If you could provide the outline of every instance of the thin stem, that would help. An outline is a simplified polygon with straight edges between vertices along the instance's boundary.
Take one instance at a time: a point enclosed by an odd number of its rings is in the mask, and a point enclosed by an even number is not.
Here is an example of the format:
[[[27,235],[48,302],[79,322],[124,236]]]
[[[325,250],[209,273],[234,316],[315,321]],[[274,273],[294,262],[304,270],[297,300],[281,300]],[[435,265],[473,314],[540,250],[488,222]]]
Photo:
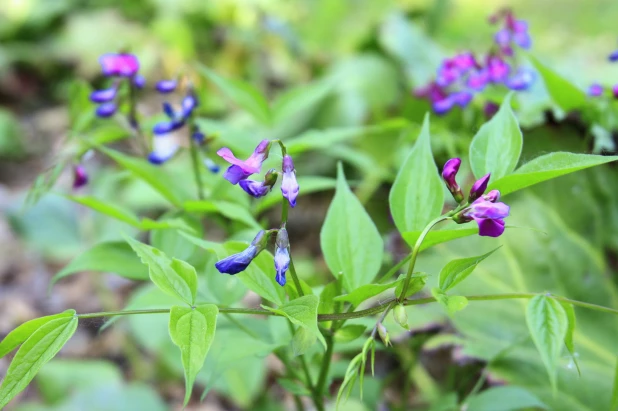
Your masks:
[[[202,180],[201,169],[201,165],[199,161],[199,154],[197,146],[197,143],[193,141],[193,138],[189,138],[192,165],[195,181],[197,188],[197,195],[199,200],[203,200],[205,198],[204,193]]]
[[[408,268],[407,274],[403,285],[401,294],[399,296],[399,300],[402,301],[405,299],[408,288],[411,281],[412,276],[417,257],[420,251],[421,245],[429,231],[438,223],[449,218],[450,217],[444,216],[440,216],[429,223],[424,229],[421,233],[415,244],[411,254],[410,262]]]
[[[334,349],[334,337],[332,333],[328,333],[325,337],[327,348],[323,358],[323,362],[320,371],[320,373],[316,387],[317,394],[322,398],[326,389],[326,384]]]
[[[314,404],[319,411],[323,411],[323,405],[320,397],[316,389],[316,388],[313,384],[306,360],[304,355],[300,355],[299,359],[301,363],[301,367],[305,376],[306,382],[307,387],[311,393],[312,401],[313,399]],[[290,332],[293,336],[295,331],[291,321],[287,321]]]
[[[381,277],[378,281],[380,283],[384,283],[397,273],[398,270],[409,261],[412,256],[412,253],[410,253],[404,257],[401,261],[394,266]]]

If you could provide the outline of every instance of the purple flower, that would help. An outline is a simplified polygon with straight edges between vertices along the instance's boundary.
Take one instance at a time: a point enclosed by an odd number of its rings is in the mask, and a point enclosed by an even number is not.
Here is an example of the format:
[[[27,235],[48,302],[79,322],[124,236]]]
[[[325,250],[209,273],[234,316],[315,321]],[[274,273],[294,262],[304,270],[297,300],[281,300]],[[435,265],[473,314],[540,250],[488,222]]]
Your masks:
[[[447,94],[442,87],[441,87],[435,82],[431,82],[425,86],[415,89],[414,92],[415,97],[423,98],[427,98],[431,103],[445,99],[447,96]]]
[[[186,120],[182,119],[167,121],[157,123],[153,128],[153,133],[156,135],[163,135],[179,129],[184,126]]]
[[[504,203],[488,201],[484,197],[476,200],[468,207],[456,215],[453,219],[458,223],[462,223],[474,220],[478,224],[480,236],[499,237],[504,231],[505,227],[505,223],[503,219],[509,215],[510,207]],[[498,192],[497,198],[500,198]]]
[[[114,54],[110,53],[102,55],[99,59],[99,61],[102,67],[102,71],[105,76],[110,76],[131,77],[138,73],[139,67],[139,62],[136,56],[131,54],[123,53]]]
[[[489,101],[487,102],[486,102],[483,109],[485,117],[488,119],[490,119],[496,114],[499,109],[499,105],[493,102]]]
[[[236,184],[240,181],[245,179],[251,175],[260,172],[263,161],[267,159],[271,145],[270,141],[265,139],[260,142],[249,158],[243,161],[236,158],[230,149],[226,147],[221,148],[217,152],[218,155],[228,162],[232,164],[225,172],[224,177],[233,184]]]
[[[489,173],[479,179],[472,185],[468,199],[469,203],[474,201],[482,196],[487,188],[490,177],[490,173]]]
[[[275,249],[274,262],[276,271],[276,275],[275,280],[283,287],[286,283],[286,271],[288,270],[291,259],[290,260],[289,247],[289,240],[287,231],[285,228],[281,228],[277,233]]]
[[[502,17],[504,18],[504,27],[495,34],[494,39],[505,55],[512,55],[512,49],[511,44],[515,44],[524,49],[528,49],[531,47],[532,41],[528,31],[528,23],[524,20],[517,20],[511,10],[506,10],[497,15],[490,18],[490,22],[495,23]]]
[[[179,146],[173,136],[165,134],[161,134],[153,136],[153,148],[151,152],[148,157],[148,161],[152,163],[157,165],[162,164],[172,158],[179,148]]]
[[[455,103],[453,99],[449,96],[441,100],[435,101],[433,102],[432,107],[434,112],[439,115],[442,115],[450,111],[453,107]]]
[[[518,91],[525,90],[534,82],[534,73],[530,69],[526,68],[519,68],[516,73],[505,80],[505,85],[510,89]]]
[[[255,257],[264,249],[265,249],[268,241],[268,236],[264,230],[261,230],[255,237],[249,246],[241,252],[234,254],[215,263],[215,266],[219,272],[233,275],[245,270]]]
[[[597,97],[602,95],[604,90],[602,85],[598,83],[594,83],[589,86],[588,91],[588,95],[593,97]]]
[[[182,114],[185,118],[190,116],[195,108],[198,104],[198,102],[194,95],[190,94],[183,98],[181,105],[182,109]]]
[[[504,81],[507,77],[510,71],[510,66],[503,59],[499,57],[494,55],[487,58],[487,68],[489,76],[492,82],[496,83],[500,83]]]
[[[203,144],[205,141],[206,137],[204,133],[198,130],[194,132],[193,132],[191,136],[192,139],[199,145]]]
[[[117,89],[115,86],[110,88],[101,90],[97,90],[93,91],[90,95],[90,100],[95,103],[104,103],[109,102],[114,100],[116,96]]]
[[[612,91],[614,97],[617,98],[618,98],[618,84],[617,84],[613,86]]]
[[[170,93],[174,91],[176,89],[177,85],[177,81],[175,80],[162,80],[158,82],[157,82],[155,86],[156,90],[161,93]]]
[[[117,108],[116,104],[112,102],[107,102],[109,103],[104,103],[98,106],[96,110],[95,111],[96,115],[101,118],[106,118],[110,117],[114,115],[117,109]]]
[[[275,169],[270,169],[266,174],[263,182],[256,181],[252,180],[242,180],[238,183],[244,191],[256,198],[263,197],[271,191],[277,180],[278,174]]]
[[[610,62],[614,62],[618,61],[618,50],[614,50],[608,57],[608,59]]]
[[[442,176],[445,182],[447,187],[458,204],[464,199],[463,194],[460,187],[456,181],[456,176],[460,167],[461,163],[461,159],[457,158],[452,158],[447,161],[443,167]]]
[[[287,154],[283,157],[282,166],[283,175],[282,179],[281,190],[284,198],[288,199],[289,203],[291,207],[295,207],[296,203],[296,199],[299,192],[299,186],[296,179],[296,174],[292,158]]]
[[[471,102],[473,98],[473,94],[471,92],[467,91],[459,91],[452,94],[451,94],[450,98],[453,100],[454,104],[458,105],[462,108],[464,108]]]
[[[455,56],[451,59],[455,67],[457,67],[461,72],[465,72],[477,66],[476,60],[474,56],[471,52],[464,52]]]
[[[133,85],[139,89],[140,89],[144,88],[146,84],[146,80],[144,76],[140,75],[136,75],[133,79]]]
[[[206,157],[203,161],[205,167],[210,171],[215,174],[219,172],[220,170],[220,166],[217,164],[211,159]]]
[[[470,73],[467,78],[466,85],[470,88],[476,91],[482,91],[486,86],[489,83],[490,79],[489,73],[487,69],[480,69],[482,70],[477,70]]]
[[[84,167],[80,164],[73,166],[73,189],[77,189],[82,187],[86,185],[87,184],[89,179],[86,171]]]

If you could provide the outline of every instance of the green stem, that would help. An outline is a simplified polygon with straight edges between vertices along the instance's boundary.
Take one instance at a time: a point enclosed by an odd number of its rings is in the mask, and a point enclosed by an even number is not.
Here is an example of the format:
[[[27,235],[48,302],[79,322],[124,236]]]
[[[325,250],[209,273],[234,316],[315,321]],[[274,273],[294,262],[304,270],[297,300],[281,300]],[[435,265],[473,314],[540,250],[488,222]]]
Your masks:
[[[318,321],[336,321],[367,317],[385,311],[389,304],[397,301],[396,297],[386,301],[382,304],[368,309],[351,312],[332,314],[318,314]],[[114,311],[78,314],[77,318],[82,319],[128,315],[149,314],[166,314],[170,312],[170,309],[144,309],[138,310]],[[543,295],[543,293],[506,293],[508,294],[478,295],[464,296],[470,301],[486,301],[516,299],[530,299],[538,295]],[[544,294],[556,300],[572,304],[576,306],[596,311],[614,314],[618,314],[618,309],[598,305],[549,294]],[[238,314],[262,315],[271,316],[282,316],[274,312],[262,309],[237,308],[219,307],[219,313]],[[428,304],[436,302],[435,298],[430,297],[415,299],[407,299],[402,302],[407,306]]]
[[[190,138],[190,148],[192,164],[193,171],[197,188],[197,195],[199,200],[203,200],[205,197],[203,187],[201,171],[201,165],[199,161],[199,153],[197,148],[197,144]]]
[[[321,398],[314,385],[310,374],[306,360],[304,355],[300,355],[299,359],[301,363],[301,367],[305,376],[306,382],[307,387],[311,393],[311,396],[315,406],[319,411],[323,411],[324,408],[322,402]],[[293,336],[295,331],[291,321],[287,321],[290,332]]]
[[[450,217],[444,216],[440,216],[429,223],[424,229],[421,233],[415,244],[411,254],[410,261],[408,268],[407,274],[403,285],[401,294],[399,296],[399,301],[403,301],[405,299],[406,295],[412,276],[418,254],[419,254],[421,245],[429,231],[438,223],[445,220]]]
[[[412,253],[410,253],[394,266],[387,272],[378,280],[379,283],[383,283],[387,282],[390,278],[398,272],[400,268],[408,262],[412,256]]]

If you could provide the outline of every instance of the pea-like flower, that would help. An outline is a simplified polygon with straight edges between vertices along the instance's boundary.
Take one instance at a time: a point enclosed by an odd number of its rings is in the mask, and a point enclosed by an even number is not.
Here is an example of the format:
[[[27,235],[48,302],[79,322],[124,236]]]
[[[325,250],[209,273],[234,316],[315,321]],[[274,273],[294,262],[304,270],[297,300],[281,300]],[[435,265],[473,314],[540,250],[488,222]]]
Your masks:
[[[460,187],[456,181],[456,176],[459,170],[461,163],[461,158],[452,158],[447,161],[443,167],[442,176],[448,189],[457,203],[460,203],[464,198],[462,191]]]
[[[232,275],[236,274],[245,270],[257,255],[266,248],[268,240],[268,236],[264,230],[261,230],[255,237],[249,246],[244,250],[223,259],[214,264],[219,272]]]
[[[534,81],[534,72],[528,68],[524,67],[520,67],[515,74],[507,78],[504,83],[509,89],[519,91],[527,90]]]
[[[604,90],[602,85],[598,83],[594,83],[590,85],[588,89],[587,94],[592,97],[597,97],[602,95]]]
[[[512,46],[513,44],[525,49],[529,49],[533,43],[528,31],[528,23],[524,20],[517,20],[511,10],[503,10],[503,11],[489,20],[493,23],[495,23],[499,21],[502,16],[504,20],[504,27],[496,33],[494,39],[505,55],[513,55]]]
[[[116,113],[117,109],[117,105],[115,103],[111,102],[106,102],[108,103],[103,103],[101,104],[96,108],[95,113],[98,117],[103,118],[107,118],[112,116]]]
[[[480,197],[467,207],[462,210],[453,217],[453,220],[459,224],[465,223],[474,220],[478,226],[480,236],[498,237],[504,232],[505,226],[504,218],[509,215],[510,207],[503,203],[496,201],[500,198],[500,194],[498,190],[492,190],[486,195]]]
[[[244,160],[237,159],[229,148],[225,147],[218,150],[217,154],[232,165],[228,168],[224,174],[224,178],[233,184],[237,184],[239,181],[247,179],[250,175],[255,174],[260,172],[262,164],[268,157],[269,151],[271,146],[271,142],[265,139],[260,142],[248,159]]]
[[[78,189],[86,185],[87,184],[89,179],[86,171],[83,165],[79,164],[73,167],[73,189]]]
[[[162,164],[172,158],[179,148],[179,145],[176,141],[173,135],[167,134],[158,134],[153,137],[152,145],[152,152],[149,154],[148,159],[149,162],[156,165]]]
[[[486,66],[488,71],[489,77],[493,83],[500,83],[504,82],[507,78],[510,72],[510,67],[508,63],[498,56],[494,55],[490,55],[487,59]]]
[[[90,100],[95,103],[105,103],[113,101],[116,98],[117,90],[116,84],[114,86],[107,89],[97,90],[93,91],[90,95]]]
[[[256,198],[262,197],[269,193],[272,189],[277,180],[278,175],[275,169],[271,169],[265,176],[264,181],[260,182],[261,181],[250,180],[246,179],[239,182],[239,186],[246,192],[252,196]]]
[[[155,87],[157,91],[164,94],[174,92],[177,86],[177,81],[175,80],[160,80],[160,81],[156,83]]]
[[[296,203],[296,199],[298,195],[299,191],[299,187],[298,183],[296,179],[296,173],[293,162],[292,158],[287,154],[283,157],[282,166],[283,175],[282,179],[281,190],[284,198],[288,199],[289,203],[291,207],[295,207]]]
[[[274,261],[276,272],[275,280],[283,287],[286,283],[286,273],[290,265],[289,240],[288,234],[286,228],[281,228],[278,232],[276,237]]]
[[[140,67],[138,59],[135,55],[126,53],[109,53],[101,56],[99,59],[102,69],[103,74],[107,76],[132,77],[136,75]]]

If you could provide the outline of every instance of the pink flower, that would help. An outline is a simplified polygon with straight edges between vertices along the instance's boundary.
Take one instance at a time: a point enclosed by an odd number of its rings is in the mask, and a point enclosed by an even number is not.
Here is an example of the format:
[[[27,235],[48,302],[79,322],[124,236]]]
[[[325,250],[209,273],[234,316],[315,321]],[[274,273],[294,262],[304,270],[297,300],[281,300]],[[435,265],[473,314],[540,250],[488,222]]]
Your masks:
[[[105,76],[133,77],[139,71],[139,61],[135,55],[124,53],[113,54],[109,53],[103,55],[98,59],[102,67],[102,71]]]
[[[262,140],[248,159],[244,160],[237,159],[229,148],[224,147],[217,151],[218,155],[228,162],[232,164],[225,172],[224,177],[233,184],[237,184],[238,182],[247,178],[251,175],[260,172],[262,164],[268,157],[271,144],[270,140]]]

